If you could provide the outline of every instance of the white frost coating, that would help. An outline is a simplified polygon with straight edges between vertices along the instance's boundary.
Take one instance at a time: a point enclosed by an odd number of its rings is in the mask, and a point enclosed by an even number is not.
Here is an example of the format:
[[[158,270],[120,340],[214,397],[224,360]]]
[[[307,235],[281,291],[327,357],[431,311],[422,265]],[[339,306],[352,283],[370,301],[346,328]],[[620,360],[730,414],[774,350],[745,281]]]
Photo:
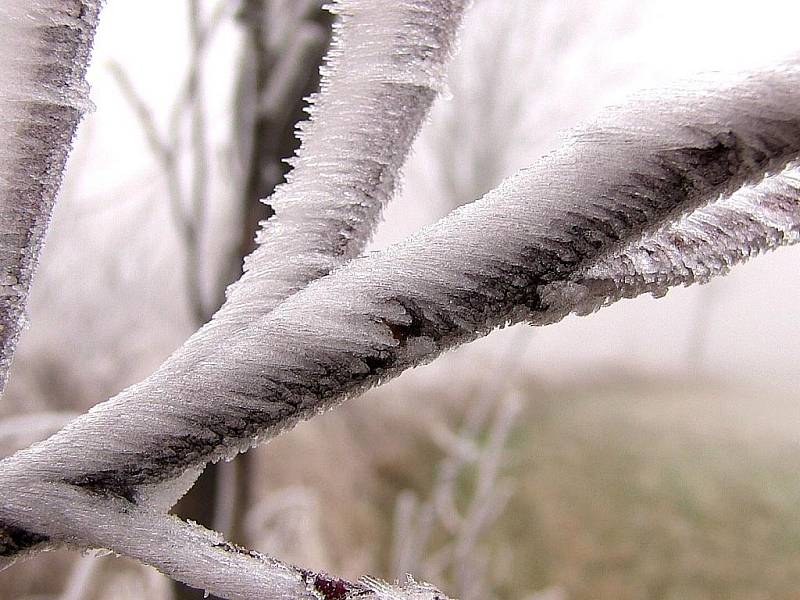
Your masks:
[[[543,325],[587,304],[579,294],[552,294],[558,285],[577,286],[587,270],[632,244],[659,235],[659,228],[696,210],[719,197],[780,171],[800,154],[800,69],[794,64],[706,87],[680,88],[609,111],[598,123],[577,133],[560,149],[512,177],[482,199],[387,251],[354,260],[292,295],[270,312],[228,331],[231,336],[217,339],[165,395],[151,380],[88,412],[51,438],[0,462],[0,555],[10,558],[49,541],[112,547],[195,583],[204,581],[201,574],[176,572],[179,566],[165,563],[171,537],[185,535],[187,525],[165,522],[142,506],[141,490],[178,478],[209,460],[221,458],[367,388],[505,323],[524,320]],[[769,191],[752,209],[764,212],[753,229],[731,217],[733,247],[769,226],[791,231],[795,216]],[[311,573],[304,583],[317,598],[341,597],[339,587],[355,585]],[[126,542],[121,537],[139,522],[148,524]],[[213,574],[220,556],[202,554]],[[242,566],[241,578],[262,576],[257,570]],[[392,589],[374,585],[372,592],[389,594]],[[686,228],[700,239],[700,227],[691,224]],[[238,307],[234,291],[228,311]],[[600,304],[614,294],[595,295]],[[734,213],[748,204],[734,201]]]
[[[575,312],[592,311],[623,298],[631,298],[647,292],[660,297],[672,287],[706,282],[713,277],[726,274],[732,267],[761,253],[800,241],[800,171],[790,169],[778,175],[769,177],[756,186],[746,187],[729,197],[702,208],[625,247],[622,251],[599,261],[575,277],[574,292],[585,294],[586,309],[576,308]]]
[[[354,583],[295,567],[227,542],[221,535],[190,522],[184,522],[174,516],[132,506],[122,499],[87,493],[74,487],[57,486],[35,479],[21,478],[13,486],[20,491],[6,502],[20,511],[46,496],[54,510],[64,518],[53,519],[53,514],[36,513],[30,522],[48,530],[73,547],[106,549],[153,566],[170,577],[229,600],[252,600],[258,598],[275,600],[447,600],[443,594],[431,586],[417,583],[410,579],[402,585],[393,585],[371,578]],[[88,537],[82,532],[93,532]]]
[[[13,497],[19,478],[34,478],[87,491],[99,498],[124,498],[132,506],[139,502],[138,488],[178,477],[188,470],[247,446],[257,436],[269,436],[327,407],[507,322],[551,323],[577,307],[578,296],[551,294],[558,282],[574,283],[592,265],[708,202],[779,171],[800,154],[800,68],[790,64],[709,88],[682,88],[634,100],[629,106],[611,110],[595,125],[581,130],[560,149],[514,176],[479,201],[458,210],[439,223],[387,251],[356,259],[313,283],[208,352],[181,383],[176,396],[163,396],[143,384],[89,412],[49,439],[0,463],[0,491]],[[50,530],[46,520],[63,510],[44,497],[31,504],[0,503],[0,518],[6,532],[0,554],[12,556],[50,536],[62,540],[62,533]],[[101,534],[88,523],[81,534],[88,543],[99,544]]]
[[[88,92],[84,77],[99,9],[99,0],[4,0],[0,6],[0,119],[0,268],[0,393],[4,386],[9,366],[22,325],[28,292],[72,138],[81,115],[89,107]]]

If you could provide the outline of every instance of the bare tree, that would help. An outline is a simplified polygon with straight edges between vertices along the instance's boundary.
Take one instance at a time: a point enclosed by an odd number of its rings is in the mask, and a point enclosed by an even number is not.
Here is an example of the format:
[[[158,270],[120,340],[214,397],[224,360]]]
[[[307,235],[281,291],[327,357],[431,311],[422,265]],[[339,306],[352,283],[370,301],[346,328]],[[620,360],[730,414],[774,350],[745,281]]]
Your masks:
[[[570,313],[587,314],[619,299],[707,280],[762,251],[796,242],[800,233],[800,177],[790,168],[800,153],[800,65],[789,63],[728,79],[708,77],[635,98],[574,133],[560,148],[503,182],[483,197],[402,243],[366,257],[358,257],[382,209],[395,190],[399,169],[441,83],[465,1],[459,0],[341,0],[333,5],[339,18],[322,85],[287,182],[268,200],[276,215],[265,223],[240,280],[229,288],[226,302],[213,318],[150,377],[83,415],[46,440],[0,462],[0,556],[5,563],[56,545],[108,549],[152,565],[176,579],[227,598],[442,598],[441,592],[412,580],[394,586],[368,578],[353,583],[279,562],[226,542],[220,535],[165,514],[209,462],[226,459],[320,411],[495,328],[522,321],[538,325],[553,323]],[[14,136],[1,173],[3,180],[37,180],[42,166],[65,154],[77,117],[71,90],[78,80],[54,68],[20,69],[11,64],[9,89],[30,91],[30,99],[11,98],[2,123],[29,123],[31,98],[44,98],[47,109],[67,104],[72,112],[53,121],[54,136],[41,143],[48,153],[6,162],[28,148],[25,137]],[[67,49],[55,53],[55,65],[85,65],[97,11],[95,0],[64,2],[37,0],[35,10],[14,0],[11,17],[34,11],[40,20],[8,19],[9,32],[36,43],[70,39]],[[32,246],[3,237],[3,251],[19,252]],[[3,190],[3,216],[16,196]],[[453,547],[456,554],[471,545],[468,535]],[[33,50],[30,61],[52,60]],[[53,190],[61,171],[51,169]],[[20,228],[13,217],[1,223]],[[2,354],[10,361],[13,343]],[[487,481],[495,469],[487,462]]]

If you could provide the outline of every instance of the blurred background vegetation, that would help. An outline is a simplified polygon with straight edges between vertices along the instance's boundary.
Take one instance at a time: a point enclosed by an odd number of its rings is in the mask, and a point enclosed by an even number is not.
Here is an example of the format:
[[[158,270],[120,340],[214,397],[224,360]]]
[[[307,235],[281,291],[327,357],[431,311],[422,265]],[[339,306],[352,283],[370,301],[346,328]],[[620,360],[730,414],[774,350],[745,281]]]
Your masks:
[[[236,461],[213,468],[175,511],[224,531],[234,540],[284,560],[351,578],[369,573],[393,580],[411,572],[463,600],[670,599],[788,599],[800,597],[800,407],[797,395],[800,325],[794,313],[800,287],[797,248],[759,259],[706,286],[673,291],[666,298],[629,301],[540,330],[517,326],[491,335],[298,427]],[[220,305],[226,285],[237,277],[259,220],[271,216],[262,199],[283,179],[295,142],[293,133],[329,38],[331,19],[316,0],[109,0],[101,22],[91,79],[96,110],[81,127],[31,300],[30,320],[0,411],[0,452],[5,454],[43,437],[73,417],[148,374]],[[557,143],[560,133],[635,90],[701,70],[743,68],[797,54],[798,4],[775,0],[751,2],[476,0],[464,26],[461,48],[450,70],[448,93],[437,103],[406,167],[403,193],[388,211],[371,249],[381,248],[477,197]],[[150,569],[120,559],[60,551],[42,555],[0,574],[0,599],[193,598],[203,594],[176,586]]]

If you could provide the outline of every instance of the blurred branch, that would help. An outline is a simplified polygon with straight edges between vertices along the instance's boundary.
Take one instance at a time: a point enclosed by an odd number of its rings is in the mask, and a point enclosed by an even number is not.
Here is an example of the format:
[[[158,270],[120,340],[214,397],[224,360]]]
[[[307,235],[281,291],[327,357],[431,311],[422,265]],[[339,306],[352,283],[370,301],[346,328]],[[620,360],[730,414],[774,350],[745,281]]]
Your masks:
[[[175,224],[185,237],[189,237],[192,226],[190,216],[186,213],[183,202],[183,193],[178,172],[176,152],[174,145],[174,140],[167,140],[162,137],[158,130],[153,113],[144,100],[138,93],[124,68],[115,61],[110,61],[108,65],[110,71],[119,87],[124,100],[128,102],[141,126],[146,141],[157,162],[165,178],[169,202]]]
[[[300,23],[295,34],[287,42],[286,47],[282,50],[268,79],[259,103],[259,117],[274,123],[286,123],[296,111],[298,100],[303,98],[303,91],[309,86],[310,74],[315,73],[329,40],[329,30],[317,23],[311,21]]]
[[[275,556],[291,557],[303,556],[305,560],[312,564],[324,564],[327,558],[320,528],[320,503],[315,489],[304,486],[292,486],[266,493],[248,510],[245,516],[243,526],[255,546]]]
[[[98,570],[100,561],[99,557],[89,555],[80,557],[76,562],[72,569],[65,588],[58,600],[84,600],[89,597],[91,586]]]
[[[192,237],[186,240],[188,268],[191,278],[188,284],[190,297],[190,303],[195,321],[198,326],[208,320],[214,312],[206,309],[203,299],[201,279],[201,235],[205,228],[205,218],[208,195],[210,162],[208,156],[208,144],[206,134],[205,109],[202,85],[202,63],[200,59],[204,52],[206,39],[201,30],[199,0],[189,0],[189,27],[191,52],[194,57],[189,74],[188,94],[190,127],[191,153],[193,164],[189,204],[192,215],[193,231]]]
[[[205,174],[200,175],[197,163],[204,158],[196,159],[194,167],[196,184],[192,185],[191,202],[187,202],[181,183],[178,161],[178,155],[180,148],[178,139],[165,140],[158,131],[153,114],[136,90],[122,66],[112,61],[109,66],[123,96],[129,103],[141,125],[146,140],[164,176],[167,188],[167,195],[175,226],[183,242],[186,259],[184,274],[186,281],[187,297],[193,320],[199,325],[206,321],[206,311],[203,304],[200,278],[199,245],[199,229],[201,225],[202,208],[197,205],[202,202],[207,182]],[[202,134],[198,134],[195,150],[204,151],[204,139]],[[202,114],[198,109],[199,117],[202,121]]]
[[[190,45],[190,57],[185,80],[181,86],[169,118],[166,135],[160,133],[153,112],[138,93],[123,67],[117,62],[110,62],[109,68],[124,98],[130,105],[139,122],[149,147],[164,176],[173,220],[182,241],[186,257],[185,275],[187,301],[192,319],[197,327],[209,319],[215,307],[208,307],[203,289],[203,263],[201,255],[208,201],[210,164],[207,135],[205,99],[203,93],[203,66],[208,46],[225,17],[231,14],[234,3],[225,0],[217,4],[204,24],[199,0],[188,0],[188,25]],[[180,158],[184,153],[188,154],[191,169],[187,192],[181,181]],[[189,124],[189,148],[185,151],[181,133],[181,123],[188,118]]]
[[[402,493],[397,500],[394,525],[392,576],[402,578],[406,573],[421,572],[429,580],[444,581],[446,572],[450,573],[451,586],[460,600],[487,600],[492,597],[482,551],[478,547],[481,536],[500,515],[510,496],[510,487],[500,476],[505,450],[515,417],[520,407],[520,396],[513,391],[498,397],[483,395],[467,412],[464,423],[458,433],[444,435],[435,429],[434,438],[444,442],[445,458],[439,463],[429,499],[421,505],[410,491]],[[456,485],[473,467],[472,489],[457,499]],[[444,541],[433,535],[437,525],[444,531]],[[480,439],[485,432],[487,440],[481,444]],[[466,499],[466,507],[459,507]]]
[[[169,140],[179,140],[181,123],[192,105],[192,88],[198,73],[202,71],[203,61],[208,47],[221,24],[234,13],[239,2],[238,0],[220,0],[213,9],[206,23],[202,23],[199,6],[194,1],[189,5],[191,49],[186,75],[178,90],[177,96],[169,116],[167,131]]]
[[[587,18],[586,7],[557,0],[481,0],[472,10],[466,25],[469,32],[449,70],[448,85],[452,92],[450,101],[438,104],[434,121],[423,138],[426,150],[436,157],[426,163],[426,173],[431,172],[426,182],[440,196],[441,214],[481,196],[526,163],[550,149],[547,144],[556,132],[573,126],[575,116],[586,112],[587,106],[599,105],[598,84],[619,76],[619,68],[612,70],[607,65],[600,50],[608,47],[620,37],[620,30],[633,29],[623,24],[635,19],[642,3],[632,1],[605,4],[600,18]],[[581,64],[580,77],[575,77],[576,63]],[[493,27],[485,27],[486,20],[493,21]]]

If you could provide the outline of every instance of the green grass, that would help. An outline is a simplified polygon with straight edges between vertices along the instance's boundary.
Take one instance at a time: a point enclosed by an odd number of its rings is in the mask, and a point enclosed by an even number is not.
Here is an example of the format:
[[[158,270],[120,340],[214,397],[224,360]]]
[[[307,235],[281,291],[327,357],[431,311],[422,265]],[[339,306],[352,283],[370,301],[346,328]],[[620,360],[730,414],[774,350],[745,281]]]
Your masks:
[[[788,434],[777,435],[751,423],[746,403],[728,403],[724,395],[683,389],[633,390],[622,386],[562,394],[534,393],[511,443],[513,461],[509,471],[517,481],[517,490],[506,512],[486,541],[499,560],[512,556],[513,568],[496,568],[505,575],[495,583],[500,598],[519,598],[522,592],[560,585],[569,599],[633,599],[800,598],[800,442]],[[775,418],[797,417],[794,413]]]

